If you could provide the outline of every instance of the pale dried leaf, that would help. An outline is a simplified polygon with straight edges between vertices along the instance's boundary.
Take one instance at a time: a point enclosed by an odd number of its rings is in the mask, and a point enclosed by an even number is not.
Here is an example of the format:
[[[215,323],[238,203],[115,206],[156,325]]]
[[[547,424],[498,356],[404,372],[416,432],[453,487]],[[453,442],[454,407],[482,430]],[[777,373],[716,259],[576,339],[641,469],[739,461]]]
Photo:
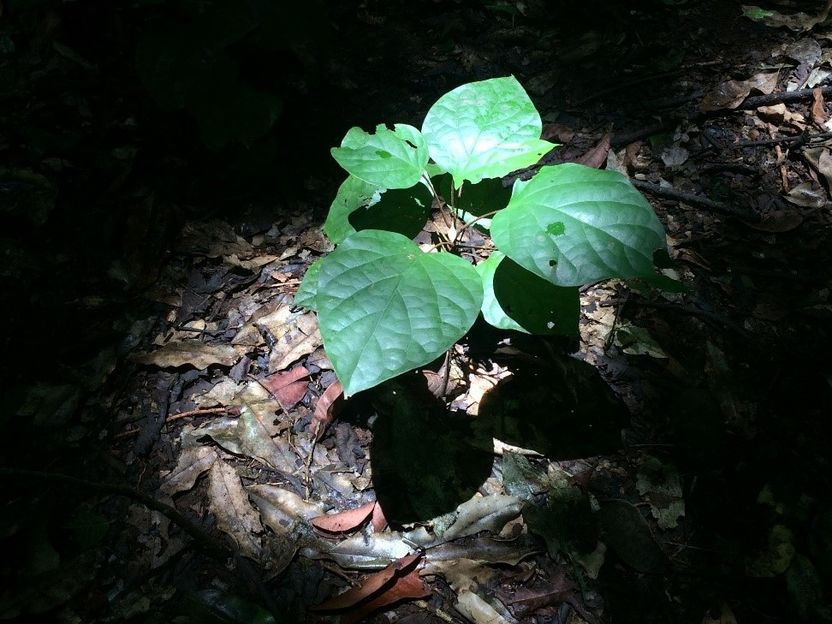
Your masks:
[[[467,590],[463,590],[458,595],[455,608],[474,624],[509,624],[508,621],[487,602],[477,594]]]
[[[227,344],[207,344],[197,340],[189,340],[178,342],[172,342],[155,351],[148,353],[138,353],[131,355],[130,359],[138,363],[162,368],[188,366],[201,370],[213,365],[219,365],[229,367],[234,365],[244,352],[243,349]]]
[[[247,491],[260,510],[262,520],[277,536],[286,536],[293,532],[299,524],[319,515],[323,512],[323,503],[319,502],[315,503],[305,501],[299,496],[293,492],[275,485],[265,484],[255,484],[247,487]]]
[[[218,406],[226,406],[231,405],[236,395],[242,390],[242,386],[236,383],[228,377],[225,377],[205,393],[192,396],[191,399],[198,408],[208,408]]]
[[[168,496],[184,491],[190,490],[201,475],[212,467],[217,458],[217,453],[214,448],[207,446],[184,448],[179,455],[177,465],[164,479],[159,488],[162,493]]]
[[[442,535],[443,539],[447,541],[462,537],[473,535],[484,531],[499,532],[507,522],[520,514],[523,503],[519,497],[504,495],[491,495],[489,496],[476,496],[458,506],[456,512],[456,519]]]
[[[475,591],[478,587],[490,585],[497,576],[497,572],[494,567],[483,562],[471,559],[462,558],[452,560],[433,562],[426,568],[427,573],[442,575],[455,592],[468,591]]]
[[[827,186],[827,189],[832,190],[832,151],[827,147],[815,147],[804,150],[804,157],[812,168],[823,176]]]
[[[812,185],[810,182],[804,182],[791,189],[789,193],[784,196],[787,201],[798,206],[810,208],[819,208],[824,206],[827,200],[827,196],[824,190]]]
[[[254,559],[260,559],[261,548],[259,535],[263,530],[257,513],[253,508],[234,468],[222,461],[216,461],[211,468],[209,475],[209,484],[208,488],[209,508],[216,518],[218,528],[230,536],[236,543],[244,556]]]
[[[245,455],[256,458],[276,469],[288,474],[293,474],[297,469],[297,457],[282,438],[271,439],[267,426],[258,418],[249,406],[245,405],[242,409],[238,420],[237,435],[240,445],[240,452]]]
[[[302,549],[302,554],[310,558],[319,559],[325,558],[330,559],[343,568],[361,570],[376,570],[384,568],[392,562],[409,554],[412,547],[402,539],[402,535],[397,532],[385,532],[381,533],[365,535],[360,533],[353,535],[333,546],[321,540],[315,549],[310,547]]]

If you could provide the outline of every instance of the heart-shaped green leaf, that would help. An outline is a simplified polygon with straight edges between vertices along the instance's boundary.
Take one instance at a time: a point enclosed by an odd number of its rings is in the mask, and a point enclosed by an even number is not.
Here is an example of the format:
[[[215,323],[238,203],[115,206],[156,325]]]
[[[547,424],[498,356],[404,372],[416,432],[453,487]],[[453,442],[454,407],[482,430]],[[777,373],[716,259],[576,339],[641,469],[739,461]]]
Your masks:
[[[508,206],[493,218],[490,231],[496,246],[516,262],[528,270],[559,286],[577,286],[612,277],[642,277],[648,279],[655,275],[652,258],[654,251],[665,246],[665,234],[662,226],[649,204],[621,173],[599,170],[572,163],[542,168],[529,182],[516,181]]]
[[[410,187],[417,183],[425,170],[428,159],[428,151],[425,139],[417,128],[404,124],[395,124],[392,131],[383,124],[378,124],[375,134],[370,134],[357,127],[350,129],[342,141],[340,148],[332,148],[331,153],[335,160],[352,175],[376,187],[391,189]]]
[[[556,145],[540,139],[542,124],[540,116],[520,83],[513,77],[504,77],[465,84],[440,97],[427,114],[422,127],[431,158],[443,169],[451,173],[458,189],[466,179],[475,184],[484,178],[496,178],[535,163]]]
[[[323,260],[323,258],[319,258],[312,263],[307,269],[304,275],[302,282],[294,296],[294,303],[296,306],[303,307],[310,310],[316,310],[317,280]]]
[[[577,287],[558,287],[528,271],[498,251],[494,251],[485,262],[478,264],[476,268],[483,280],[484,289],[483,316],[487,322],[495,327],[539,335],[562,335],[573,336],[577,333],[580,303]]]
[[[375,230],[364,230],[351,235],[322,262],[317,281],[316,302],[321,332],[327,353],[347,395],[369,388],[409,370],[427,364],[445,351],[470,328],[477,316],[483,300],[482,282],[474,267],[461,258],[447,253],[424,253],[410,240],[399,234]]]

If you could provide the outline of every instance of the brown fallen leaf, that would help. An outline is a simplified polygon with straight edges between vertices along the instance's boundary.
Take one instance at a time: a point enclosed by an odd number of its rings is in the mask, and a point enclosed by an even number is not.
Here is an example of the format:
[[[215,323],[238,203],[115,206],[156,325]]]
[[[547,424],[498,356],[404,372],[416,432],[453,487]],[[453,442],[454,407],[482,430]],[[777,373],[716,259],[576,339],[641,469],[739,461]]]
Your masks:
[[[270,375],[259,381],[280,403],[283,408],[288,409],[292,407],[302,400],[307,390],[307,385],[306,381],[300,381],[309,376],[309,371],[301,365],[288,371],[281,371]]]
[[[510,607],[515,615],[519,617],[532,613],[544,607],[570,601],[577,590],[577,585],[565,575],[564,571],[558,570],[547,583],[531,587],[521,587],[515,590],[503,587],[497,591],[497,597],[505,604]]]
[[[431,595],[431,591],[424,581],[419,575],[417,570],[414,570],[403,576],[395,578],[394,583],[390,588],[369,601],[360,605],[357,609],[344,614],[341,619],[341,624],[354,624],[373,612],[405,600],[413,600],[425,598]]]
[[[360,527],[373,513],[376,503],[370,502],[356,508],[332,514],[324,515],[312,518],[310,522],[317,528],[321,530],[333,533],[352,531]]]
[[[811,108],[811,116],[814,123],[821,126],[828,120],[828,115],[825,109],[821,87],[813,88],[813,98]]]
[[[207,344],[197,340],[187,340],[176,342],[171,342],[153,352],[137,353],[128,358],[137,363],[163,368],[185,366],[189,365],[202,371],[212,365],[233,366],[242,355],[245,349],[227,344]]]
[[[701,112],[705,112],[737,108],[753,90],[765,94],[773,93],[780,72],[761,72],[746,80],[728,80],[721,83],[711,92],[704,96],[699,107]]]
[[[217,519],[217,526],[234,540],[244,556],[257,560],[261,553],[261,543],[258,536],[263,530],[259,516],[252,506],[247,494],[241,483],[240,478],[234,468],[219,459],[210,467],[208,489],[209,509]]]
[[[575,131],[571,128],[565,125],[557,123],[548,123],[543,126],[541,138],[545,140],[554,140],[563,143],[569,143],[575,135]]]
[[[326,427],[333,419],[342,402],[343,390],[341,383],[335,380],[324,392],[319,398],[316,405],[312,421],[313,428],[317,429],[319,439]]]
[[[611,135],[608,131],[602,138],[597,145],[580,157],[577,162],[586,166],[594,168],[599,168],[606,162],[607,156],[610,149],[610,141]]]
[[[421,557],[421,553],[414,553],[391,563],[384,569],[368,576],[358,585],[314,607],[315,611],[338,611],[352,608],[369,599],[382,590],[389,591],[392,587],[385,587],[398,576],[403,576],[417,565]]]
[[[373,509],[371,523],[375,532],[377,533],[382,531],[387,525],[387,520],[380,505],[377,501]]]

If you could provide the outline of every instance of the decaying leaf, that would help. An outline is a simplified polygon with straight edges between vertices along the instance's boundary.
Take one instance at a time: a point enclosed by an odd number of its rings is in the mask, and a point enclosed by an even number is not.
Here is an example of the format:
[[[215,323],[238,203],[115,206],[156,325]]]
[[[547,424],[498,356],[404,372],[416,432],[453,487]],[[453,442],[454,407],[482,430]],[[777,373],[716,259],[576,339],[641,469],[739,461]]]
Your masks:
[[[556,573],[546,580],[537,583],[532,587],[522,587],[515,589],[501,587],[496,594],[500,601],[510,607],[514,615],[523,616],[534,612],[544,607],[573,600],[578,587],[572,580],[567,577],[563,570],[559,569]]]
[[[487,602],[481,597],[472,591],[464,590],[458,594],[457,601],[454,607],[469,620],[475,624],[508,624],[508,621]]]
[[[384,569],[368,576],[357,585],[338,595],[329,599],[314,608],[318,611],[337,611],[351,608],[367,600],[383,590],[392,589],[392,587],[384,588],[398,576],[402,576],[414,568],[417,564],[422,555],[416,552],[393,562]]]
[[[338,399],[343,399],[343,389],[339,381],[334,381],[324,392],[318,399],[315,408],[313,418],[313,427],[317,427],[320,437],[326,427],[334,417],[341,403]]]
[[[742,5],[743,15],[753,21],[761,23],[773,28],[784,27],[796,32],[802,32],[811,30],[812,28],[826,19],[826,11],[821,12],[819,15],[809,15],[802,12],[798,12],[791,14],[785,14],[751,5]]]
[[[809,182],[804,182],[792,188],[784,197],[787,201],[798,206],[809,208],[819,208],[824,206],[827,201],[827,195],[825,191]]]
[[[813,88],[813,97],[810,111],[811,111],[812,122],[822,127],[827,121],[829,116],[825,109],[822,91],[820,88]]]
[[[190,490],[200,476],[212,467],[218,456],[214,448],[207,446],[198,446],[183,449],[180,453],[176,467],[165,477],[160,486],[160,491],[167,496],[171,496],[177,493]]]
[[[425,572],[443,576],[454,591],[458,593],[464,590],[475,591],[478,587],[490,585],[498,574],[497,569],[486,563],[472,559],[462,559],[431,562]]]
[[[343,568],[359,570],[376,570],[384,568],[392,562],[410,554],[412,546],[402,539],[402,534],[395,532],[385,532],[369,535],[358,533],[334,545],[321,541],[316,548],[308,547],[301,550],[303,555],[315,559],[330,559]]]
[[[803,155],[809,165],[816,171],[822,175],[826,183],[827,189],[832,190],[832,151],[827,147],[815,147],[804,150]]]
[[[763,94],[770,94],[776,86],[779,72],[761,72],[746,80],[728,80],[720,83],[716,89],[705,96],[700,103],[700,111],[706,112],[724,109],[733,109],[738,107],[752,91],[757,91]]]
[[[500,495],[491,495],[489,496],[476,496],[458,506],[456,510],[451,517],[451,524],[440,533],[442,538],[447,541],[476,534],[483,531],[498,533],[508,521],[518,516],[522,508],[522,500],[516,496]]]
[[[363,619],[369,614],[388,606],[407,600],[412,600],[429,597],[431,593],[425,582],[420,576],[417,570],[413,570],[402,576],[395,576],[392,586],[367,602],[361,604],[355,609],[343,615],[341,619],[342,624],[353,624]]]
[[[611,135],[608,131],[602,138],[599,143],[579,158],[577,162],[586,166],[594,168],[599,168],[606,162],[608,154],[610,150],[610,143]]]
[[[641,572],[659,574],[666,570],[668,562],[666,557],[655,541],[646,522],[637,508],[629,502],[622,500],[609,500],[602,503],[598,514],[606,544],[628,565]]]
[[[244,352],[242,348],[223,343],[207,344],[197,340],[187,340],[178,342],[171,342],[159,349],[148,353],[138,353],[131,355],[130,359],[138,363],[163,368],[175,368],[181,366],[191,366],[197,369],[202,370],[214,365],[230,367],[241,357]]]
[[[299,523],[304,522],[321,514],[324,504],[307,502],[292,491],[273,485],[263,484],[248,486],[247,491],[260,510],[262,521],[279,536],[289,535]]]
[[[222,461],[216,461],[211,468],[209,475],[209,485],[208,490],[209,508],[216,518],[218,527],[232,538],[245,556],[254,559],[259,559],[261,552],[259,535],[263,530],[257,513],[253,508],[234,468]]]
[[[306,379],[309,375],[309,371],[301,365],[290,370],[277,372],[264,378],[260,382],[271,394],[275,396],[283,408],[289,409],[302,400],[307,390],[307,384]]]
[[[636,486],[640,495],[644,496],[650,504],[652,515],[657,521],[659,527],[663,529],[674,528],[678,525],[678,518],[685,515],[685,505],[682,496],[682,487],[678,471],[672,465],[664,464],[654,457],[647,457],[638,473]]]

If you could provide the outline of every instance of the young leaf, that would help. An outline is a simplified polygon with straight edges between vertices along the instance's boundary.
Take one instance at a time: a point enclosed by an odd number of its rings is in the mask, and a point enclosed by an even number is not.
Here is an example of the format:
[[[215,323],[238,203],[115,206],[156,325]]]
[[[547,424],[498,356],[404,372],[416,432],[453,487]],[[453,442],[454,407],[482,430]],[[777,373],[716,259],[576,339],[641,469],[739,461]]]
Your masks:
[[[465,84],[440,97],[427,114],[421,129],[427,142],[431,158],[443,169],[451,173],[457,189],[465,179],[475,184],[484,178],[496,178],[535,163],[556,145],[540,139],[542,124],[540,116],[520,83],[513,77],[503,77]]]
[[[576,286],[612,277],[636,277],[651,278],[654,274],[652,257],[654,251],[665,246],[665,234],[662,226],[649,204],[621,173],[594,169],[573,163],[541,168],[537,175],[527,182],[519,181],[515,183],[509,205],[493,218],[490,231],[496,246],[516,262],[528,270],[559,286]]]
[[[494,327],[539,335],[553,334],[573,336],[577,332],[580,305],[578,289],[574,287],[562,287],[556,286],[525,269],[500,252],[495,250],[487,260],[476,267],[483,280],[484,287],[483,318]]]
[[[379,124],[374,135],[368,133],[357,127],[350,129],[342,141],[340,148],[332,148],[331,152],[334,159],[352,175],[374,186],[391,189],[410,187],[417,183],[425,170],[428,159],[428,149],[424,138],[417,128],[404,124],[395,124],[392,131],[383,124]]]
[[[410,240],[400,234],[374,230],[365,230],[351,235],[323,261],[318,278],[316,301],[321,331],[327,353],[348,396],[430,362],[446,350],[470,328],[478,314],[483,298],[482,283],[475,269],[464,259],[445,253],[424,253]]]
[[[307,269],[300,286],[294,296],[294,305],[315,311],[317,307],[315,303],[315,299],[317,292],[317,281],[323,258],[319,258],[310,265]]]

